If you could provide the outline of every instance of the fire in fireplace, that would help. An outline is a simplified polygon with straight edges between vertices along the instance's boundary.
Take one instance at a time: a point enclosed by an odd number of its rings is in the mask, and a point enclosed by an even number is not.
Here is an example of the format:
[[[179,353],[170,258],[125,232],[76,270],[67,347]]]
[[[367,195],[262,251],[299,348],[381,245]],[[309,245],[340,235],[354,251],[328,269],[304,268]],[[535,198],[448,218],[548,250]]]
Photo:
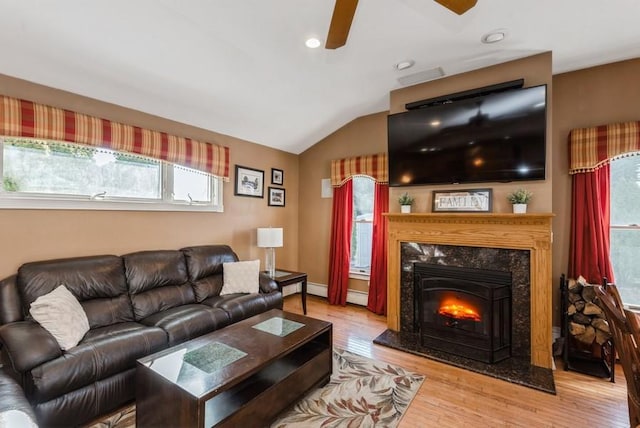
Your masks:
[[[449,326],[455,326],[461,320],[469,320],[481,323],[482,319],[478,312],[474,309],[467,302],[458,303],[456,298],[455,300],[442,302],[438,310],[438,314],[450,320]]]
[[[414,263],[414,290],[415,330],[420,333],[422,346],[429,347],[487,363],[496,363],[511,356],[511,286],[512,280],[510,272],[417,263]]]

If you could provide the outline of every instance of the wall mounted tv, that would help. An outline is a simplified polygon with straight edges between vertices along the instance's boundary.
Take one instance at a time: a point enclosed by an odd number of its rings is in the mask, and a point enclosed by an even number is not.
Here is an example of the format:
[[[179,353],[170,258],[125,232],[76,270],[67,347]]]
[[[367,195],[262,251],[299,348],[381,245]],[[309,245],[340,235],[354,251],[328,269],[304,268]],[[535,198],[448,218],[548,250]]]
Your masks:
[[[516,181],[545,179],[546,101],[546,85],[514,89],[431,105],[388,116],[388,141],[389,181],[391,186],[410,186],[414,185]]]

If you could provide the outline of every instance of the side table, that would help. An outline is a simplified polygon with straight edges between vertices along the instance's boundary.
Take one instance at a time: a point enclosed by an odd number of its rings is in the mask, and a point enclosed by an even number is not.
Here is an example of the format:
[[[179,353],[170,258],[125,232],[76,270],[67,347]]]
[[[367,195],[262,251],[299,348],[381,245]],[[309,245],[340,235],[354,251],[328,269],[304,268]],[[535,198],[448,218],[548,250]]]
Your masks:
[[[307,312],[306,307],[307,283],[307,275],[306,273],[283,270],[276,269],[274,277],[272,279],[277,283],[278,287],[281,292],[284,286],[293,284],[297,283],[301,283],[301,296],[303,311],[304,316]]]

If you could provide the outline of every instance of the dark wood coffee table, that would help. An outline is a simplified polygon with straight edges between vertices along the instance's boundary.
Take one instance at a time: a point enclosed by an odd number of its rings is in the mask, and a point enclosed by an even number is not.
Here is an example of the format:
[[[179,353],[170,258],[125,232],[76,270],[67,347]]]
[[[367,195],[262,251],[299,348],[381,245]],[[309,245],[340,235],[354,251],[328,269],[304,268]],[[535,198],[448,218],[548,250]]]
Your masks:
[[[280,413],[303,396],[308,390],[328,383],[332,370],[332,323],[278,310],[272,310],[217,331],[138,360],[136,372],[136,427],[161,426],[210,427],[266,426]]]

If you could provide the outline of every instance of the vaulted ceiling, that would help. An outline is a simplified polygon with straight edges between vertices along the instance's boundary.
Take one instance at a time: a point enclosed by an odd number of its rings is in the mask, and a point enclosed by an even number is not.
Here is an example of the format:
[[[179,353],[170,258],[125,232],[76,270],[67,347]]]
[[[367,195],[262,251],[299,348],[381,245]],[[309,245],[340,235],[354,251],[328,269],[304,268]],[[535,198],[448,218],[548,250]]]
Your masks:
[[[397,79],[439,67],[447,76],[551,50],[554,74],[640,56],[640,0],[481,0],[467,13],[458,16],[433,0],[363,0],[359,2],[346,45],[336,50],[306,48],[304,41],[311,35],[325,41],[334,6],[333,0],[0,0],[0,73],[47,85],[298,154],[356,117],[388,109],[389,91],[403,86]],[[500,43],[482,44],[481,36],[498,29],[507,35]],[[394,65],[407,59],[416,62],[410,69],[397,70]]]

